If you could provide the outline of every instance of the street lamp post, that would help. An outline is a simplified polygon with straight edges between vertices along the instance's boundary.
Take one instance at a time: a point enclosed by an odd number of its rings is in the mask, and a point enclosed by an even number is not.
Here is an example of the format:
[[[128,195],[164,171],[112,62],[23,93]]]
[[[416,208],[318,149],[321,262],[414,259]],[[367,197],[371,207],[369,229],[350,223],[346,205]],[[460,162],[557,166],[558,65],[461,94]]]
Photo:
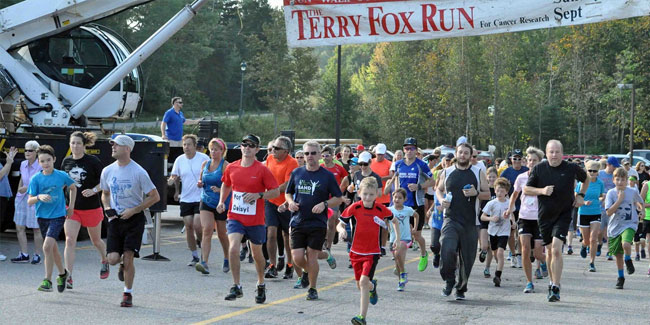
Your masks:
[[[632,89],[631,100],[630,125],[630,138],[629,151],[630,151],[629,155],[630,164],[633,165],[634,137],[634,128],[635,106],[635,89],[634,84],[619,84],[616,86],[620,89]]]
[[[244,72],[246,71],[247,65],[245,61],[242,61],[241,66],[240,64],[241,72],[241,80],[240,99],[239,118],[241,119],[243,116],[243,101],[244,81]]]

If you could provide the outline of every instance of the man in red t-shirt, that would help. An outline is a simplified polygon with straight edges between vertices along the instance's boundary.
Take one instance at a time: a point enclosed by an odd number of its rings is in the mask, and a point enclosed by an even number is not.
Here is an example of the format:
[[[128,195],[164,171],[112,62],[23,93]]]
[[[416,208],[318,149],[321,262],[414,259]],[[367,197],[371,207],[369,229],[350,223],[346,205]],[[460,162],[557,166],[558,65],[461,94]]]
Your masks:
[[[229,164],[223,173],[220,201],[217,207],[217,212],[222,214],[225,210],[224,202],[232,191],[232,197],[228,211],[227,230],[230,247],[229,257],[234,284],[225,300],[232,300],[243,297],[243,292],[240,283],[240,268],[239,253],[242,237],[246,235],[250,242],[258,279],[256,303],[263,303],[266,299],[266,290],[264,280],[265,261],[262,251],[262,245],[266,240],[266,235],[264,209],[264,200],[273,199],[280,194],[277,182],[269,169],[256,159],[256,155],[259,150],[260,138],[250,133],[242,139],[241,147],[242,159]]]
[[[324,146],[321,152],[321,156],[323,160],[323,164],[320,165],[332,173],[333,173],[337,183],[340,187],[343,177],[344,178],[348,176],[348,172],[341,165],[334,163],[334,149],[330,146]],[[326,240],[326,248],[329,255],[331,255],[330,251],[334,237],[336,229],[336,221],[340,214],[338,205],[329,207],[335,212],[332,218],[328,219],[328,226]],[[343,187],[340,191],[344,192]]]

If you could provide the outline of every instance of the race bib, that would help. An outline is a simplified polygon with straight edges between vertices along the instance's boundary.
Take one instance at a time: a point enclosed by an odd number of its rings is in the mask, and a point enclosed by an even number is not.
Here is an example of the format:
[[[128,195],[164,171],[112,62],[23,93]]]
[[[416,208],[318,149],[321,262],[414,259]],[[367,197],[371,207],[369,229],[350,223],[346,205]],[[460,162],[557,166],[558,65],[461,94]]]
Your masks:
[[[232,203],[231,212],[243,215],[255,215],[256,211],[257,199],[252,204],[246,203],[243,198],[245,193],[241,192],[233,191],[232,194]]]

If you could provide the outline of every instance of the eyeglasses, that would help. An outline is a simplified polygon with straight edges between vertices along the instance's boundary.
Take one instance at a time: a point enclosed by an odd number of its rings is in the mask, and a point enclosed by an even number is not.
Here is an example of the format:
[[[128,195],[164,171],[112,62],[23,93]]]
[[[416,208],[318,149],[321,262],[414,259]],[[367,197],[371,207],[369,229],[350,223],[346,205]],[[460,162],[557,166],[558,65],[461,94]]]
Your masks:
[[[369,163],[359,162],[358,165],[361,166],[369,166]]]
[[[245,147],[243,148],[249,147],[255,149],[253,148],[257,148],[257,145],[253,143],[241,143],[241,147]]]
[[[277,151],[282,150],[288,150],[286,149],[281,147],[273,146],[272,145],[272,149]]]
[[[402,148],[406,151],[412,151],[417,150],[416,147],[410,146]]]
[[[515,161],[521,161],[522,159],[517,157],[513,157],[512,160]]]
[[[310,155],[314,156],[319,152],[315,151],[310,151],[312,152],[304,152],[305,157],[306,156],[310,156]]]
[[[588,170],[588,172],[592,173],[596,173],[599,171],[597,170]]]
[[[36,150],[30,149],[26,149],[23,151],[28,152],[33,152]]]

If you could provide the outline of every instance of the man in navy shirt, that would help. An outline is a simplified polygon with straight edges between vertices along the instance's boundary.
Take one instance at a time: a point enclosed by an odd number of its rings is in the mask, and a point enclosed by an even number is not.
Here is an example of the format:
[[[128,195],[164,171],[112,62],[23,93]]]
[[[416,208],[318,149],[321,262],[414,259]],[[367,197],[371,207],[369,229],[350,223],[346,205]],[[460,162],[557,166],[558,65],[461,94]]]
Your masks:
[[[183,105],[183,101],[181,97],[173,97],[171,101],[173,106],[165,112],[161,125],[161,132],[163,140],[168,140],[171,146],[175,146],[179,147],[182,146],[183,126],[186,122],[186,120],[181,109]]]
[[[308,141],[302,146],[305,157],[306,165],[295,169],[292,173],[286,188],[285,197],[292,215],[290,223],[290,242],[294,261],[297,266],[296,271],[300,277],[296,286],[304,288],[310,286],[306,300],[313,300],[318,299],[316,285],[319,268],[318,263],[318,255],[322,250],[327,234],[328,210],[329,206],[335,207],[340,205],[342,201],[342,193],[333,173],[319,165],[321,151],[320,144],[315,141]],[[300,274],[301,269],[305,271]]]

